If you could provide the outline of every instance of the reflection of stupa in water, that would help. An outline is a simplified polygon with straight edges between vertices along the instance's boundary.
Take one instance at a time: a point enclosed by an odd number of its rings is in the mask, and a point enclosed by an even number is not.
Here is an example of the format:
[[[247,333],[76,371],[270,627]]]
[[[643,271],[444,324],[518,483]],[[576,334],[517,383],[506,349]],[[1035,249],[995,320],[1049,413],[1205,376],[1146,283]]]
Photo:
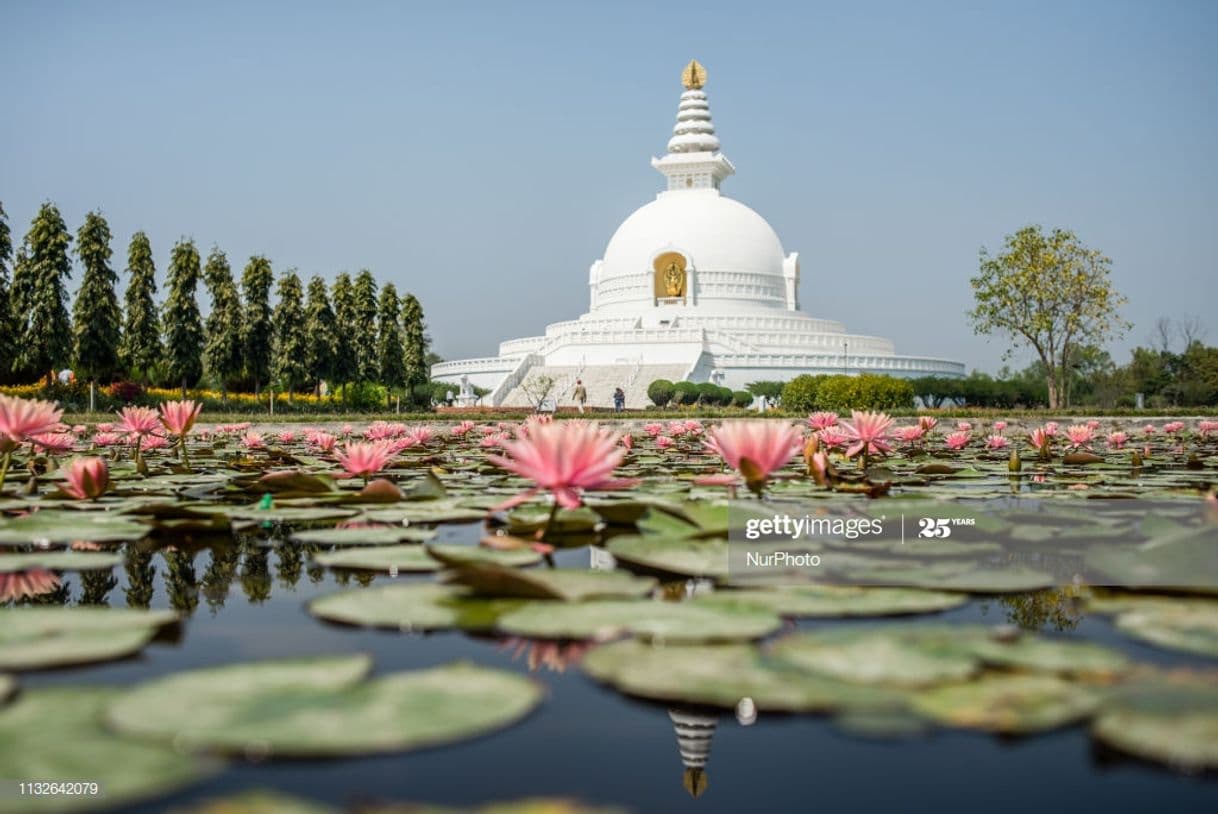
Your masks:
[[[706,790],[708,783],[707,774],[705,768],[709,758],[711,743],[717,724],[717,717],[700,714],[678,707],[669,709],[669,716],[673,723],[677,737],[678,747],[684,768],[682,785],[693,798],[700,797]]]

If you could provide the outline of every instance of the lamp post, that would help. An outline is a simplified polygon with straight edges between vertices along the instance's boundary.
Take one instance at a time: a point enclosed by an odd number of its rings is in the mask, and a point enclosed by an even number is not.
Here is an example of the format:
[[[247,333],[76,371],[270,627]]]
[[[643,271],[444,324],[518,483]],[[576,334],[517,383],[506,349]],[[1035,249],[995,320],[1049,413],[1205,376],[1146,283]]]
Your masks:
[[[848,375],[848,342],[843,341],[843,361],[844,375]]]

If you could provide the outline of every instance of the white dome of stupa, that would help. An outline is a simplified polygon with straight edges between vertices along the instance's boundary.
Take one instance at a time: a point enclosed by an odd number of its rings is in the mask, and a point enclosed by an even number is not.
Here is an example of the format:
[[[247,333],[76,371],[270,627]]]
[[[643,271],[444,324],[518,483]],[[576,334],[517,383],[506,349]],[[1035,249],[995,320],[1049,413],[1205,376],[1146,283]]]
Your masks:
[[[667,191],[631,214],[614,233],[604,253],[600,273],[596,311],[610,311],[651,303],[654,296],[652,276],[655,258],[670,251],[684,255],[697,280],[703,305],[710,306],[717,297],[736,306],[786,308],[786,291],[783,272],[785,254],[780,239],[768,222],[751,208],[712,189]],[[732,285],[732,280],[741,283],[747,274],[749,285]]]

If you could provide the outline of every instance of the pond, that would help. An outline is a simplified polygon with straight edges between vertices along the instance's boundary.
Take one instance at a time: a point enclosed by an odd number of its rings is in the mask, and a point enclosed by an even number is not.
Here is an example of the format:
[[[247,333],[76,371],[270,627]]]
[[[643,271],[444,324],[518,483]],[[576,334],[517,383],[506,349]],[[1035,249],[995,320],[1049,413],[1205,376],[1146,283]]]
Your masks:
[[[0,560],[27,555],[112,556],[112,564],[52,560],[0,575],[10,610],[0,610],[0,672],[14,671],[20,691],[0,712],[2,777],[45,737],[72,738],[81,725],[54,714],[14,732],[16,706],[58,688],[111,688],[100,744],[168,749],[171,755],[137,755],[170,783],[131,782],[123,811],[188,810],[205,802],[262,789],[336,808],[407,801],[459,808],[530,798],[565,798],[594,810],[713,811],[904,808],[1011,811],[1076,801],[1091,808],[1214,810],[1218,795],[1213,773],[1216,605],[1208,598],[1054,585],[1039,590],[753,586],[754,604],[731,598],[729,582],[639,544],[675,539],[714,542],[726,516],[725,487],[693,478],[725,471],[691,423],[683,433],[631,426],[633,446],[615,475],[642,479],[626,491],[596,493],[585,507],[551,514],[544,501],[486,514],[530,484],[488,462],[484,440],[516,428],[432,429],[430,438],[403,446],[380,471],[406,494],[358,498],[364,479],[342,477],[333,458],[302,435],[264,433],[260,443],[241,443],[251,428],[219,428],[191,438],[189,473],[168,447],[134,456],[129,446],[108,452],[111,487],[97,503],[62,499],[54,467],[33,461],[2,505]],[[1205,432],[1145,434],[1141,472],[1131,470],[1127,451],[1096,448],[1098,461],[1067,467],[1060,447],[1043,463],[1013,427],[1006,432],[1025,453],[1020,472],[1012,473],[1007,449],[973,444],[948,455],[939,440],[896,447],[868,473],[835,453],[836,483],[818,487],[799,456],[767,478],[766,499],[814,497],[888,484],[884,507],[900,497],[1042,492],[1074,507],[1089,493],[1136,494],[1198,505],[1215,472],[1215,443]],[[191,672],[219,666],[369,655],[371,676],[353,675],[343,686],[469,662],[504,684],[486,697],[443,695],[465,685],[462,673],[444,673],[415,715],[434,727],[429,741],[392,744],[416,719],[380,724],[398,708],[321,688],[307,709],[295,677],[277,678]],[[54,607],[173,610],[181,620],[152,625],[135,646],[92,628],[14,632],[11,613]],[[1178,734],[1178,756],[1098,737],[1094,730],[1103,714],[1140,713],[1130,720],[1156,742],[1163,694],[1185,699],[1179,712],[1211,729]],[[127,782],[102,753],[78,765],[75,776],[11,779]],[[658,619],[649,594],[706,614]],[[327,733],[329,708],[364,725],[364,733]],[[575,605],[594,607],[593,642],[566,633],[582,630]],[[109,541],[91,545],[76,522],[86,515]],[[323,685],[353,660],[337,659],[312,675]],[[1123,692],[1156,695],[1152,707],[1111,699]],[[1023,681],[994,695],[968,695],[994,682]],[[0,810],[31,810],[7,788]],[[590,568],[591,580],[550,577]],[[63,797],[39,802],[49,811],[68,805]],[[641,546],[650,562],[628,561]],[[227,704],[241,714],[223,724]],[[263,480],[266,470],[296,474]]]

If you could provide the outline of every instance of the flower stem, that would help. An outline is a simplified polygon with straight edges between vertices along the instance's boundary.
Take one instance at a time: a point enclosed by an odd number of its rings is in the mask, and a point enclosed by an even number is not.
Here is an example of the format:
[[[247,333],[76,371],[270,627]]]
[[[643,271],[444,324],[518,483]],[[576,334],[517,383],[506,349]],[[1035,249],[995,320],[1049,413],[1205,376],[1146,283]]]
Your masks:
[[[560,506],[557,500],[555,499],[547,519],[546,523],[539,536],[539,541],[545,541],[548,537],[552,527],[555,522]]]
[[[4,486],[5,480],[11,461],[11,450],[4,452],[3,461],[0,465],[0,490],[2,490]]]
[[[188,471],[190,471],[190,465],[186,445],[186,438],[185,434],[179,435],[179,449],[183,467]]]

